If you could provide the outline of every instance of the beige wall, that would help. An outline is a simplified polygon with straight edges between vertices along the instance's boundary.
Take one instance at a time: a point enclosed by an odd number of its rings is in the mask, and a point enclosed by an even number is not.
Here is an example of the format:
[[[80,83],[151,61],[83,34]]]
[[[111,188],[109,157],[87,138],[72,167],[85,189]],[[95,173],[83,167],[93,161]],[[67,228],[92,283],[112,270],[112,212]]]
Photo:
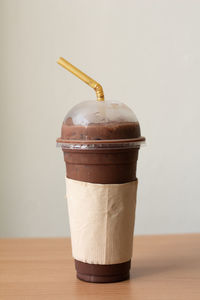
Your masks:
[[[199,35],[200,21],[200,2],[195,0],[151,1],[81,0],[77,1],[61,0],[0,0],[1,44],[0,50],[1,102],[0,130],[1,142],[1,170],[0,237],[23,236],[63,236],[69,233],[64,177],[65,173],[62,152],[55,147],[55,140],[59,136],[62,120],[71,106],[82,100],[95,99],[95,95],[92,90],[55,64],[56,60],[59,56],[63,56],[102,83],[107,98],[126,102],[136,113],[141,123],[142,133],[147,139],[147,146],[141,150],[138,167],[139,187],[137,209],[136,234],[188,232],[200,232],[200,193],[199,189],[200,167],[199,151],[200,143],[199,136],[200,122],[199,118],[200,102],[199,80],[200,76],[200,39]]]

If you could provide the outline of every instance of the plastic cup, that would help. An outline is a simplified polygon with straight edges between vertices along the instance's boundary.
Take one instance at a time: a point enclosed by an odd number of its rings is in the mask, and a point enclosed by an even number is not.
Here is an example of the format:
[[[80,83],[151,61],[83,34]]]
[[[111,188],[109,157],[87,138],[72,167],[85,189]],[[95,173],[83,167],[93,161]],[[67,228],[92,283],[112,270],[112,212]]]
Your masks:
[[[136,172],[139,147],[144,143],[145,138],[141,136],[139,123],[133,111],[125,104],[114,101],[85,101],[73,107],[66,116],[62,125],[61,136],[57,141],[58,146],[62,147],[66,169],[66,177],[77,182],[83,182],[96,185],[106,190],[108,184],[112,188],[116,187],[120,190],[124,184],[130,183],[136,181]],[[75,255],[75,266],[77,273],[77,277],[82,280],[92,282],[114,282],[128,279],[131,265],[131,256],[128,260],[112,263],[95,263],[79,260]],[[113,238],[114,252],[120,253],[123,244],[123,240],[116,242],[120,229],[124,222],[119,217],[119,226],[115,225],[113,232],[109,239]],[[133,233],[134,227],[134,216],[135,212],[133,212],[130,222],[126,224],[126,231],[130,232],[128,238],[132,246],[133,236],[129,236]],[[76,218],[80,215],[83,204],[72,217],[69,213],[70,222],[70,226],[76,222]],[[101,252],[101,247],[106,246],[101,243],[96,236],[98,246],[95,252]],[[91,235],[92,228],[96,222],[94,217],[88,229]],[[117,216],[111,215],[111,227],[113,218],[113,222],[117,223]],[[95,212],[98,220],[98,201],[104,201],[98,198],[97,205]],[[89,242],[93,242],[87,235],[87,230],[85,236]],[[73,246],[77,241],[73,241],[72,235],[72,252]],[[87,245],[83,245],[86,249],[87,254]],[[83,201],[88,201],[86,197]],[[68,190],[70,194],[70,185]],[[88,253],[90,250],[88,244]],[[113,200],[115,205],[115,199],[111,199]]]

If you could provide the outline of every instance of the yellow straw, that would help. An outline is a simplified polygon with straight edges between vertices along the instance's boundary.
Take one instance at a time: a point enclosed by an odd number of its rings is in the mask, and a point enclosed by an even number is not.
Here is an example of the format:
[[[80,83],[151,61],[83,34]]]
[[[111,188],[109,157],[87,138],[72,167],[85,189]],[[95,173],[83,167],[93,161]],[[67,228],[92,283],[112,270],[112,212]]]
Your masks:
[[[80,79],[86,83],[95,90],[97,96],[97,100],[100,101],[104,101],[104,94],[102,86],[90,77],[77,68],[67,61],[64,58],[60,57],[57,62],[59,64],[66,69],[72,73]]]

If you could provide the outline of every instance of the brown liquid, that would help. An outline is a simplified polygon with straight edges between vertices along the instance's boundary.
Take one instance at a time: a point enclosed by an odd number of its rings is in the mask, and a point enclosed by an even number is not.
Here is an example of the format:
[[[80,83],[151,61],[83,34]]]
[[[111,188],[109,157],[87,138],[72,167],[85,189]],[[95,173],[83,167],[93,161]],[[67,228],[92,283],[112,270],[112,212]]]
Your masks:
[[[71,150],[69,149],[63,150],[64,154],[64,158],[66,165],[66,173],[67,177],[76,180],[88,182],[92,183],[111,184],[117,184],[124,183],[136,180],[136,167],[138,155],[138,149],[133,148],[131,149],[123,149],[91,150]]]
[[[138,155],[138,148],[133,148],[129,149],[104,149],[85,150],[63,149],[65,164],[66,162],[66,173],[67,177],[76,180],[93,183],[108,184],[118,184],[136,180],[136,170]],[[115,139],[134,138],[140,136],[140,129],[138,123],[111,123],[113,124],[97,125],[91,125],[87,128],[83,127],[63,124],[62,133],[62,139],[83,139],[83,135],[88,137],[86,139]],[[77,272],[77,277],[82,280],[92,282],[112,282],[125,280],[129,278],[130,261],[119,264],[108,265],[88,264],[75,260],[75,265]]]
[[[127,122],[121,123],[117,122],[113,122],[102,124],[101,123],[97,124],[91,124],[88,126],[73,125],[71,119],[72,118],[69,118],[63,123],[61,135],[62,139],[70,140],[105,140],[120,139],[124,139],[135,138],[140,137],[140,127],[138,122]]]

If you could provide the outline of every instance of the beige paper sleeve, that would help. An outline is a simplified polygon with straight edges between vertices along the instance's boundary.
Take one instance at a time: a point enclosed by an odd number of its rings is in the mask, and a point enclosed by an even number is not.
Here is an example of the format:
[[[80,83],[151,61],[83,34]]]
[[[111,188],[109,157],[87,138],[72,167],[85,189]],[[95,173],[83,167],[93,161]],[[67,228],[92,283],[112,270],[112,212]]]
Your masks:
[[[66,185],[71,234],[72,244],[72,253],[74,258],[83,262],[97,264],[113,264],[125,262],[130,260],[132,255],[133,234],[135,217],[136,196],[137,188],[137,181],[121,184],[97,184],[73,180],[66,177]]]

